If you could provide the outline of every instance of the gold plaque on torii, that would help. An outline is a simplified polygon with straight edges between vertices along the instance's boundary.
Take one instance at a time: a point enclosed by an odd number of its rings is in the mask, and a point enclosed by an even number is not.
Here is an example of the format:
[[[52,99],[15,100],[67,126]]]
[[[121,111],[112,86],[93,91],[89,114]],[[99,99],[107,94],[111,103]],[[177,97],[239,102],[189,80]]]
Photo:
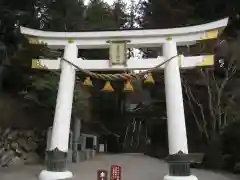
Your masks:
[[[109,44],[109,64],[110,66],[115,65],[122,65],[126,66],[127,64],[127,43],[131,41],[125,40],[116,40],[110,41],[112,40],[106,42],[110,43]]]

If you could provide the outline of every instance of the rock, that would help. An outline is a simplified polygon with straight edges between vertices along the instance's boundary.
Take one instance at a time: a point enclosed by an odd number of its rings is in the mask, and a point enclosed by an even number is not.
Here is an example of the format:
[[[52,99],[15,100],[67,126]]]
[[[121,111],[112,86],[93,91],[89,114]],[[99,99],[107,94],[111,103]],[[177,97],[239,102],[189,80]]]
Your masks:
[[[38,145],[34,142],[33,141],[22,138],[19,138],[17,141],[20,147],[21,147],[28,152],[31,151],[35,151],[37,149]]]
[[[11,150],[9,151],[8,151],[5,153],[3,155],[0,160],[2,166],[8,166],[8,165],[12,160],[15,156],[15,152]]]
[[[18,131],[17,130],[13,130],[15,131],[11,131],[7,136],[7,139],[10,140],[15,139],[17,137],[18,133]]]
[[[24,155],[25,164],[32,164],[39,163],[40,162],[40,158],[38,154],[34,152],[30,152]]]
[[[23,132],[23,135],[26,137],[34,137],[34,133],[35,134],[33,130],[27,130]]]
[[[10,133],[11,129],[10,128],[6,128],[8,129],[5,129],[2,135],[4,137],[8,135]]]
[[[1,148],[0,151],[0,157],[2,157],[5,152],[5,148]]]
[[[12,142],[10,146],[12,147],[10,148],[14,150],[18,149],[18,145],[19,146],[17,142]]]
[[[44,152],[45,148],[40,152],[39,149],[38,144],[40,144],[44,142],[44,146],[45,144],[46,138],[42,139],[41,135],[42,131],[38,132],[33,130],[12,130],[11,128],[3,129],[2,130],[0,126],[0,167],[2,166],[6,167],[11,166],[27,164],[40,163],[41,159],[39,155],[35,151],[39,150],[39,153]]]
[[[238,173],[240,172],[240,162],[239,162],[237,163],[236,163],[233,169],[233,172]]]
[[[15,149],[16,154],[18,155],[16,156],[21,156],[26,152],[22,149],[20,148],[16,148],[18,149]]]
[[[10,147],[10,145],[8,141],[6,140],[5,139],[3,145],[4,143],[4,148],[7,149],[11,148]]]
[[[23,134],[23,131],[18,131],[18,136],[23,136],[24,132]]]
[[[17,166],[22,165],[24,165],[24,160],[17,156],[14,157],[14,159],[13,157],[11,161],[8,165],[8,166],[11,165]]]

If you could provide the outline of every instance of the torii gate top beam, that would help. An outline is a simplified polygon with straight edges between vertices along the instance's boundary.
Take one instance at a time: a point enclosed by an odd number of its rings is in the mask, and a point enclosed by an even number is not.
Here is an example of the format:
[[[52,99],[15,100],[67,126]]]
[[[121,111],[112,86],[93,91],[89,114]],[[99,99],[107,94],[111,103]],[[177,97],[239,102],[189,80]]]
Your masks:
[[[87,49],[108,48],[109,44],[105,41],[112,40],[129,40],[128,47],[158,47],[162,44],[166,42],[166,37],[170,37],[176,42],[178,46],[195,44],[196,41],[200,40],[209,39],[213,39],[217,37],[220,30],[227,26],[228,18],[224,18],[224,19],[209,23],[200,25],[185,27],[168,29],[132,30],[105,31],[87,32],[60,32],[44,31],[21,27],[21,33],[26,36],[29,40],[31,44],[47,44],[49,48],[58,49],[63,49],[67,45],[69,40],[73,40],[77,44],[78,48],[83,49]]]

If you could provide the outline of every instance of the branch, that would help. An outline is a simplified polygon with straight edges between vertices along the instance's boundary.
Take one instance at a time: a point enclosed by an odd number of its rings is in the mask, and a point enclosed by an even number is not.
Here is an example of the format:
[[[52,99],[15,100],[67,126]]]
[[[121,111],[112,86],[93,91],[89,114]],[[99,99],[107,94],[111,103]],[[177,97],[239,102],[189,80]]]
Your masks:
[[[202,68],[201,70],[200,68],[200,72],[204,80],[205,84],[206,88],[207,86],[208,98],[208,103],[209,109],[211,116],[212,117],[214,122],[213,121],[213,125],[212,123],[213,127],[211,127],[215,129],[216,117],[214,112],[213,103],[213,98],[211,90],[209,78],[209,74],[207,70],[206,70],[203,72]],[[205,74],[204,72],[205,72],[207,73]]]
[[[221,102],[224,90],[227,85],[228,82],[233,76],[236,72],[236,66],[234,58],[230,57],[230,62],[228,66],[225,70],[225,77],[219,88],[217,90],[218,95],[217,102],[218,121],[218,125],[219,127],[218,126],[219,130],[222,122],[222,113],[223,115],[222,111]]]
[[[185,100],[185,102],[188,102],[188,106],[189,106],[191,110],[197,125],[200,131],[205,134],[207,140],[208,142],[209,138],[206,126],[207,124],[205,118],[205,116],[203,110],[202,104],[199,103],[199,102],[194,96],[190,88],[187,84],[187,81],[182,79],[182,82],[184,87],[184,91],[188,99],[188,101]],[[200,121],[198,117],[195,112],[195,109],[193,108],[192,101],[199,107],[201,114],[203,125],[200,124]]]

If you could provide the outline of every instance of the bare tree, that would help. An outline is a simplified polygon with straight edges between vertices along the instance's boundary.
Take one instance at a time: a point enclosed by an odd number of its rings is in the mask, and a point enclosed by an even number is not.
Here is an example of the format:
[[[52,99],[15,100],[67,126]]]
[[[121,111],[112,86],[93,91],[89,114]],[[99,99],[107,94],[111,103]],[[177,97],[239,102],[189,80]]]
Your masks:
[[[236,65],[236,60],[235,56],[230,53],[225,59],[220,58],[217,63],[218,67],[218,71],[209,68],[203,69],[197,69],[195,74],[199,79],[201,81],[197,81],[198,86],[196,86],[196,82],[190,82],[186,76],[183,77],[182,82],[184,89],[185,98],[184,100],[190,109],[199,130],[205,137],[208,143],[210,139],[213,132],[219,134],[224,127],[229,123],[229,120],[234,120],[233,115],[233,109],[235,96],[232,92],[233,88],[230,83],[237,70]],[[203,91],[198,92],[197,89],[200,85]]]
[[[188,81],[184,78],[182,81],[185,96],[184,101],[186,105],[187,105],[191,112],[193,116],[197,126],[201,134],[206,137],[206,138],[208,142],[209,138],[207,127],[207,124],[205,116],[205,114],[202,103],[200,101],[193,93],[192,89],[190,86]],[[196,111],[196,107],[197,107],[197,111],[200,112],[200,116]]]

